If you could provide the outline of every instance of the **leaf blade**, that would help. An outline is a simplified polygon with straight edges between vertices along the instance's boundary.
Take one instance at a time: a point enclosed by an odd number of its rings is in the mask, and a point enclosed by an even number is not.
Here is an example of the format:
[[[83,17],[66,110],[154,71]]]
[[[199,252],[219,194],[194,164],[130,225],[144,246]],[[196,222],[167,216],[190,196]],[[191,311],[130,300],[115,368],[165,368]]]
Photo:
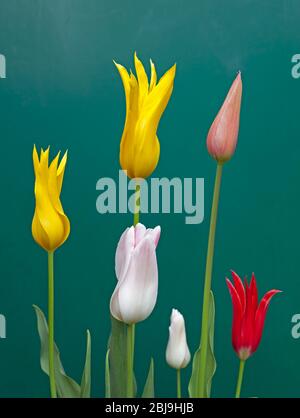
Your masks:
[[[54,361],[55,377],[57,392],[59,397],[64,398],[80,398],[80,387],[77,382],[68,376],[66,374],[60,359],[60,354],[57,346],[54,342]],[[49,361],[48,338],[49,340],[48,325],[45,316],[41,309],[37,306],[33,305],[36,314],[37,320],[37,326],[41,344],[40,359],[40,364],[43,372],[49,376]]]
[[[89,330],[87,330],[86,356],[84,368],[82,376],[80,393],[80,397],[83,398],[90,398],[91,396],[91,335]]]
[[[207,362],[206,367],[200,363],[201,353],[201,345],[194,354],[192,370],[192,374],[190,380],[188,389],[190,398],[194,398],[203,397],[209,398],[211,393],[212,380],[216,370],[216,360],[214,354],[214,336],[215,314],[215,306],[213,293],[211,290],[210,295],[209,324],[209,336],[207,356]],[[199,382],[199,378],[202,373],[205,373],[205,390],[204,394],[200,394]]]
[[[124,323],[117,320],[111,315],[111,322],[112,326],[111,333],[108,343],[109,355],[110,388],[112,398],[127,398],[127,329],[128,325]],[[135,376],[133,376],[134,380],[134,397],[136,396],[137,388]]]
[[[151,357],[149,369],[143,392],[142,394],[142,398],[153,398],[155,397],[154,378],[154,361]]]
[[[111,398],[110,378],[109,361],[109,355],[110,349],[108,349],[106,354],[105,363],[105,398]]]

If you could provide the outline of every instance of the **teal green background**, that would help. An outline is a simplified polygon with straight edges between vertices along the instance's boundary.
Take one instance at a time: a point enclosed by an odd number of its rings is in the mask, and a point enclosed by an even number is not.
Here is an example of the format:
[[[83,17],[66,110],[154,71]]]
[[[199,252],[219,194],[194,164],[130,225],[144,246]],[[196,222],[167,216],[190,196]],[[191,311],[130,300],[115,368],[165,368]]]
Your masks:
[[[114,254],[119,235],[132,221],[131,215],[99,215],[96,210],[96,182],[101,177],[118,178],[118,154],[125,113],[124,92],[113,59],[128,67],[133,67],[133,54],[135,49],[146,66],[150,57],[155,61],[160,76],[176,61],[177,73],[173,95],[159,127],[161,156],[155,177],[205,177],[205,221],[198,225],[185,225],[184,215],[144,215],[141,220],[148,226],[161,225],[162,235],[158,250],[160,294],[152,317],[137,326],[136,371],[139,388],[143,386],[151,354],[155,358],[157,396],[175,396],[175,372],[167,367],[164,359],[171,308],[176,307],[185,315],[190,348],[193,353],[198,346],[204,270],[212,191],[216,164],[207,154],[205,142],[207,131],[237,71],[242,71],[244,89],[239,140],[235,156],[224,168],[217,232],[213,284],[216,301],[216,354],[218,366],[214,381],[213,396],[228,397],[234,393],[238,362],[231,346],[231,304],[224,278],[232,268],[242,275],[256,274],[261,295],[272,287],[285,291],[271,302],[261,347],[246,366],[243,397],[298,397],[300,393],[300,342],[291,338],[291,316],[300,311],[299,240],[300,225],[299,110],[300,81],[291,77],[291,56],[299,52],[300,33],[299,29],[300,9],[298,0],[190,0],[114,1],[78,0],[0,0],[0,53],[5,54],[7,62],[7,78],[0,80],[1,137],[0,280],[0,310],[7,318],[7,339],[0,341],[0,396],[45,397],[49,395],[48,380],[39,367],[39,345],[32,303],[47,308],[46,254],[32,241],[31,223],[34,207],[31,147],[51,145],[52,155],[59,150],[70,150],[61,201],[73,227],[70,238],[55,256],[56,288],[56,338],[67,373],[79,381],[84,361],[85,329],[90,328],[92,335],[93,397],[104,395],[104,360],[110,327],[108,303],[116,281],[114,274]],[[191,370],[190,365],[183,373],[183,382],[187,383]]]

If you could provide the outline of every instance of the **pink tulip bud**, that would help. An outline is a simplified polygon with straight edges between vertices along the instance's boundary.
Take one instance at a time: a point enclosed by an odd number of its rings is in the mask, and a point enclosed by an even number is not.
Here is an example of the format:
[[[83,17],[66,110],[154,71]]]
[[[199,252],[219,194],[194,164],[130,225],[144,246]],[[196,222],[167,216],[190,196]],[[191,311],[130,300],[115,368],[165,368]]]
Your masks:
[[[241,73],[239,72],[232,85],[223,104],[210,128],[207,138],[207,146],[209,154],[219,162],[222,163],[228,161],[232,156],[235,150],[237,142],[239,127],[240,110],[242,93],[242,86]]]

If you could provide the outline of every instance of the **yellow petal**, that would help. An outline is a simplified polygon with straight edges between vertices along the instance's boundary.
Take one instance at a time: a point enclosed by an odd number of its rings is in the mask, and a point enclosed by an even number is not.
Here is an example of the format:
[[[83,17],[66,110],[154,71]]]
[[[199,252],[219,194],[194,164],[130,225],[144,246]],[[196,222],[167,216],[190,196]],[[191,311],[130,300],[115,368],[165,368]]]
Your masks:
[[[67,161],[67,157],[68,151],[66,151],[58,167],[57,172],[57,182],[59,195],[60,195],[62,187],[63,179],[66,165]]]
[[[145,104],[145,108],[148,109],[152,106],[156,107],[160,107],[162,113],[165,109],[173,89],[174,80],[176,71],[176,64],[174,64],[161,78],[158,83],[153,89],[148,96],[147,101]]]
[[[150,58],[151,74],[150,85],[149,92],[151,92],[155,86],[157,81],[157,76],[155,66],[152,60]]]
[[[158,163],[160,151],[160,145],[157,136],[157,130],[160,119],[166,107],[172,93],[176,69],[176,65],[170,68],[157,83],[157,76],[154,63],[150,60],[151,74],[150,87],[148,83],[148,78],[143,65],[135,53],[134,60],[137,75],[137,79],[131,72],[129,76],[130,106],[127,107],[126,118],[120,146],[120,162],[122,169],[127,170],[127,173],[130,178],[139,177],[144,178],[149,176],[153,171]]]
[[[33,155],[36,176],[35,183],[35,198],[36,202],[35,211],[32,223],[32,233],[36,242],[48,251],[53,251],[63,243],[68,237],[70,230],[70,224],[68,219],[64,213],[59,197],[59,183],[62,179],[66,159],[63,159],[58,168],[59,152],[48,168],[49,154],[49,148],[45,151],[41,150],[41,154],[39,166],[37,168],[37,154],[35,151]],[[59,173],[59,182],[58,180],[58,172]]]
[[[141,61],[138,58],[136,52],[134,55],[134,62],[138,81],[139,91],[139,109],[142,106],[144,101],[148,94],[149,85],[148,82],[148,78],[143,65]]]
[[[126,103],[126,111],[127,113],[130,105],[130,80],[129,75],[126,69],[126,68],[119,64],[114,61],[114,63],[118,70],[122,80],[125,93]]]
[[[33,153],[33,160],[34,170],[35,176],[37,172],[39,167],[39,158],[37,152],[36,147],[34,144]]]

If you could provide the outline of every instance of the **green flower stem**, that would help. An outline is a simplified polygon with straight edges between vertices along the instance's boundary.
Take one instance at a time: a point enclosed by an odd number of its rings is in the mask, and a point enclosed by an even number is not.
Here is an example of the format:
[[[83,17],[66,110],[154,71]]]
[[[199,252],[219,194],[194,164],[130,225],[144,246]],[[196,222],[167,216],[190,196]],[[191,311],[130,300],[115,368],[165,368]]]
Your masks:
[[[177,398],[181,398],[181,369],[177,369]]]
[[[138,224],[139,223],[140,205],[140,186],[137,181],[136,185],[135,198],[135,202],[134,219],[134,226]]]
[[[49,370],[50,388],[51,398],[57,398],[55,379],[54,362],[54,252],[48,252],[48,317],[49,339]]]
[[[208,321],[209,317],[209,308],[211,287],[214,250],[215,236],[217,217],[219,199],[222,173],[222,164],[218,162],[217,167],[215,181],[213,199],[211,213],[210,226],[208,242],[205,277],[203,301],[202,321],[200,345],[201,347],[200,364],[206,365],[209,337],[209,325]],[[204,373],[201,373],[199,377],[199,397],[205,397],[206,387],[205,389],[206,381],[206,370],[204,365]]]
[[[127,398],[134,398],[134,362],[135,340],[135,324],[129,324],[127,327],[127,392]],[[139,223],[140,205],[140,186],[136,180],[135,201],[134,216],[133,225],[135,226]]]
[[[127,388],[126,392],[127,398],[133,398],[134,396],[134,390],[133,371],[133,351],[134,353],[133,345],[134,335],[133,337],[134,332],[134,328],[133,324],[129,324],[127,327]]]
[[[245,360],[240,360],[240,363],[238,377],[236,389],[236,393],[235,397],[238,398],[240,398],[242,384],[243,380],[245,364]]]

